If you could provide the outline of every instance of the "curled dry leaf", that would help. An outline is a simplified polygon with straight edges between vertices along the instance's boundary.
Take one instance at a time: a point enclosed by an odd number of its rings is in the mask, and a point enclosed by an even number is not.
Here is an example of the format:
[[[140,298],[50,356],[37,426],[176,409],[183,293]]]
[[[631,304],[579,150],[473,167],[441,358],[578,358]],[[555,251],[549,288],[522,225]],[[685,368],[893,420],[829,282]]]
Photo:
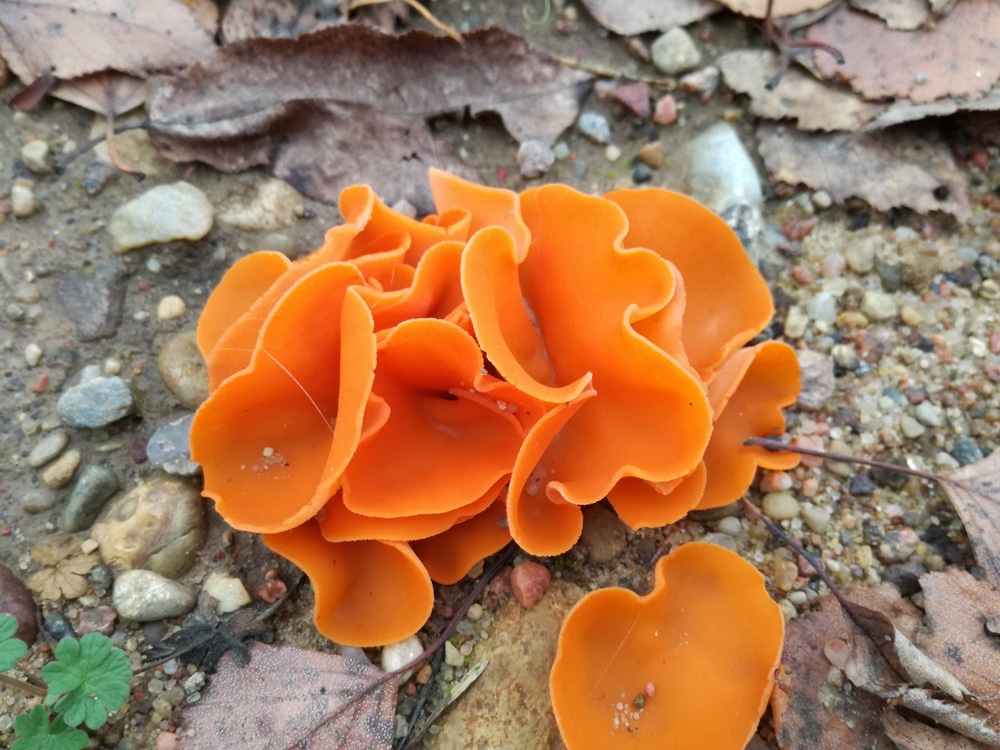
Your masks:
[[[972,544],[975,555],[986,581],[995,589],[1000,591],[1000,451],[994,451],[990,456],[959,469],[939,479],[961,520]]]
[[[861,197],[877,210],[886,211],[896,207],[909,207],[921,213],[944,211],[963,221],[972,216],[964,178],[955,165],[948,146],[938,139],[899,132],[883,133],[876,139],[864,134],[846,133],[823,135],[800,133],[787,126],[767,124],[758,129],[759,152],[775,178],[790,184],[803,183],[815,189],[824,189],[839,203],[852,196]]]
[[[820,9],[838,0],[774,0],[772,14],[775,18],[795,15]],[[756,18],[764,18],[767,11],[768,0],[720,0],[724,5],[737,13]]]
[[[94,553],[85,554],[82,550],[82,538],[69,534],[57,534],[32,547],[31,558],[47,566],[29,577],[26,582],[29,587],[44,599],[57,600],[61,598],[74,599],[86,593],[89,586],[86,578],[92,567],[100,563],[100,557]]]
[[[898,31],[887,28],[880,19],[847,7],[840,7],[824,20],[809,27],[806,38],[838,48],[845,57],[845,65],[837,65],[827,54],[817,53],[814,57],[817,68],[826,76],[844,78],[868,99],[907,98],[917,104],[957,95],[975,101],[1000,81],[1000,57],[996,49],[996,41],[1000,36],[1000,7],[992,0],[964,0],[958,4],[930,30],[913,32]]]
[[[466,36],[463,44],[419,31],[393,37],[361,26],[338,26],[290,39],[254,39],[224,47],[208,61],[192,66],[154,93],[150,100],[151,136],[161,153],[177,161],[201,160],[223,171],[237,171],[270,162],[275,173],[309,196],[333,203],[342,189],[355,182],[367,182],[390,204],[405,197],[425,213],[433,208],[427,184],[427,166],[440,165],[446,156],[437,151],[424,118],[469,107],[473,115],[489,110],[499,113],[511,135],[520,140],[535,138],[551,142],[574,121],[578,111],[576,86],[590,78],[530,47],[521,37],[498,29],[479,30]]]
[[[397,680],[363,660],[287,647],[270,647],[254,643],[249,664],[241,669],[229,658],[223,659],[205,697],[185,712],[185,726],[190,735],[181,744],[182,750],[287,750],[324,750],[329,747],[344,750],[389,750],[393,739]]]
[[[894,710],[887,710],[882,715],[882,724],[886,734],[897,747],[902,747],[908,750],[983,750],[983,745],[973,740],[946,729],[907,719]]]
[[[932,19],[931,12],[926,0],[851,0],[851,6],[865,12],[878,16],[884,20],[890,29],[903,30],[915,30],[921,28]]]
[[[673,0],[666,2],[659,0],[583,0],[583,4],[595,19],[604,27],[618,34],[625,35],[634,35],[654,31],[665,31],[671,28],[683,26],[693,23],[721,10],[722,6],[713,0]]]

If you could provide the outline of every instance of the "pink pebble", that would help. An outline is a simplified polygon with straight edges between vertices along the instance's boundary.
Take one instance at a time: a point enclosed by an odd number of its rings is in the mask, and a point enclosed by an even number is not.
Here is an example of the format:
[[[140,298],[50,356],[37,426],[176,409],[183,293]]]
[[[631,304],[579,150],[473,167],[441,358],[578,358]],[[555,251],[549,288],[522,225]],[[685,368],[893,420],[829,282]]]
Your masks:
[[[636,115],[644,119],[649,116],[650,110],[649,102],[650,92],[649,85],[641,81],[616,87],[612,93],[612,97],[630,110]]]
[[[657,101],[654,112],[653,119],[655,123],[664,125],[674,123],[677,118],[677,110],[676,103],[672,95],[668,94]]]
[[[175,733],[164,731],[157,736],[155,750],[174,750],[179,747],[179,738]]]
[[[761,492],[787,491],[792,488],[793,482],[792,477],[784,471],[773,471],[765,473],[760,482],[760,488]]]
[[[537,603],[550,585],[550,575],[547,569],[538,563],[529,561],[517,565],[511,573],[510,583],[515,597],[522,607],[529,609]]]

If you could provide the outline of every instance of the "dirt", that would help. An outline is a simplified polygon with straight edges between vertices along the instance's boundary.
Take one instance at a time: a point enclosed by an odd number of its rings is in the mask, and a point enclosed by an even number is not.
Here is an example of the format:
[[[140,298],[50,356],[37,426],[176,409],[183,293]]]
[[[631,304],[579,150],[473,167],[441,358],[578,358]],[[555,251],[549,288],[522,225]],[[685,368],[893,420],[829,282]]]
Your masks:
[[[39,209],[29,218],[7,217],[0,226],[0,259],[11,272],[15,285],[36,288],[41,297],[23,322],[0,317],[0,350],[3,384],[0,395],[0,561],[25,577],[37,566],[28,560],[31,546],[58,530],[66,489],[57,490],[60,500],[52,511],[29,516],[19,506],[26,493],[43,487],[39,470],[30,468],[24,459],[43,433],[57,422],[55,404],[62,390],[77,382],[82,367],[117,360],[138,401],[135,414],[99,431],[71,430],[71,446],[83,453],[83,462],[112,467],[126,490],[159,473],[155,467],[134,461],[130,448],[161,425],[187,413],[158,377],[155,357],[166,339],[179,332],[193,330],[206,298],[231,263],[260,246],[261,234],[240,231],[219,222],[204,240],[154,245],[114,257],[105,227],[115,209],[154,185],[184,178],[203,190],[216,209],[251,198],[266,175],[262,170],[224,175],[200,165],[172,165],[154,161],[141,136],[122,137],[124,160],[154,168],[145,183],[117,173],[97,195],[87,195],[82,186],[83,173],[94,154],[84,154],[61,175],[34,176],[21,166],[20,148],[31,139],[45,139],[58,155],[89,139],[95,116],[75,106],[47,100],[28,115],[0,107],[0,163],[7,165],[0,183],[0,196],[7,196],[15,178],[35,179]],[[624,153],[616,163],[606,161],[605,149],[571,130],[563,134],[572,158],[557,163],[542,179],[597,193],[631,186],[634,153],[656,133],[666,147],[667,159],[649,184],[683,190],[684,147],[699,131],[721,119],[733,120],[753,155],[753,119],[741,115],[745,105],[721,90],[704,102],[692,93],[676,92],[682,115],[677,123],[660,127],[625,115],[610,103],[590,97],[585,108],[607,115],[613,126],[612,140]],[[496,24],[521,34],[543,49],[631,76],[656,76],[654,68],[630,55],[620,40],[596,26],[583,8],[570,4],[541,23],[528,22],[519,3],[438,3],[432,9],[443,21],[459,28]],[[83,342],[60,305],[58,282],[68,274],[93,272],[98,263],[118,256],[129,272],[122,321],[113,337]],[[519,178],[514,144],[495,117],[471,120],[459,114],[434,121],[438,149],[452,149],[488,183],[519,190],[532,184]],[[714,528],[709,521],[674,530],[630,533],[622,562],[582,566],[586,551],[571,553],[560,575],[603,585],[624,583],[640,590],[647,586],[652,554],[667,540],[695,537]],[[211,513],[211,532],[202,556],[185,580],[200,581],[208,570],[225,565],[243,576],[252,592],[274,557],[244,538],[243,555],[233,560],[223,521]],[[720,52],[763,44],[757,24],[726,14],[694,26],[692,34],[712,40],[702,46],[707,61]],[[896,226],[908,225],[940,240],[950,253],[973,232],[939,216],[928,218],[907,214],[871,216],[872,231],[890,237]],[[336,208],[304,198],[305,216],[282,231],[303,254],[318,246],[325,231],[339,220]],[[314,634],[309,623],[311,593],[306,588],[297,596],[293,617],[281,623],[278,639],[328,651],[332,646]],[[851,212],[837,206],[820,214],[820,227],[833,227],[837,237],[850,239],[845,227],[866,209],[855,206]],[[767,212],[778,223],[800,216],[802,203],[776,197],[770,189]],[[154,315],[160,298],[175,294],[185,300],[187,311],[180,319],[161,321]],[[788,280],[792,261],[768,275],[781,281],[782,312],[796,295],[811,296]],[[44,352],[37,367],[28,367],[23,350],[32,342]],[[997,184],[995,173],[975,174],[981,194]],[[155,733],[132,734],[133,748],[154,746]],[[992,303],[977,300],[970,314],[992,319]],[[522,6],[534,18],[541,17],[548,2]],[[0,89],[5,102],[20,88],[13,80]],[[585,177],[574,177],[574,162],[589,163]],[[847,498],[838,512],[863,515]],[[4,306],[14,301],[16,290],[2,286]],[[557,32],[556,21],[571,21],[574,33]],[[36,394],[31,387],[47,374],[49,386]],[[980,441],[985,451],[996,446],[996,435]],[[932,461],[934,444],[929,442],[925,459]],[[998,219],[990,212],[980,226]],[[985,398],[995,408],[996,395]],[[149,270],[155,259],[161,270]]]

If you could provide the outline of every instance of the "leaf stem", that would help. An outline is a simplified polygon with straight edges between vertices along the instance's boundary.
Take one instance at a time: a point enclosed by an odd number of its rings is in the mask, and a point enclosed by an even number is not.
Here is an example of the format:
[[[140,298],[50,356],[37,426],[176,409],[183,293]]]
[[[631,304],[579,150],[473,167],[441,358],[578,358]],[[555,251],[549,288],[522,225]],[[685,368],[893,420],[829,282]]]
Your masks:
[[[47,696],[48,692],[44,689],[36,687],[24,681],[9,676],[4,674],[0,674],[0,683],[28,694],[43,698]]]
[[[784,443],[779,440],[769,438],[751,437],[742,444],[746,446],[759,446],[771,450],[782,450],[823,458],[828,460],[865,465],[889,471],[899,472],[914,476],[931,481],[942,481],[944,478],[932,473],[904,466],[876,460],[843,454],[837,454],[815,449],[807,448]]]

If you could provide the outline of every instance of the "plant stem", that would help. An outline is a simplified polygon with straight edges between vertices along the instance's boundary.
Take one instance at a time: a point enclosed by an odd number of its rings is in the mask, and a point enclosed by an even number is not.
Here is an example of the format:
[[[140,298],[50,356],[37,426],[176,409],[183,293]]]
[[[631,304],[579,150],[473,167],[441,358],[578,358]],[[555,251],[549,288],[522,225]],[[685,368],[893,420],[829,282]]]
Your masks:
[[[28,694],[43,698],[47,696],[47,690],[36,687],[26,682],[9,676],[4,674],[0,674],[0,683]]]
[[[865,465],[889,471],[899,472],[932,481],[941,481],[942,478],[930,472],[914,469],[909,467],[871,459],[842,454],[829,453],[825,451],[790,445],[775,439],[751,437],[742,444],[746,446],[758,446],[773,450],[784,450],[801,454],[823,458],[828,460]]]

